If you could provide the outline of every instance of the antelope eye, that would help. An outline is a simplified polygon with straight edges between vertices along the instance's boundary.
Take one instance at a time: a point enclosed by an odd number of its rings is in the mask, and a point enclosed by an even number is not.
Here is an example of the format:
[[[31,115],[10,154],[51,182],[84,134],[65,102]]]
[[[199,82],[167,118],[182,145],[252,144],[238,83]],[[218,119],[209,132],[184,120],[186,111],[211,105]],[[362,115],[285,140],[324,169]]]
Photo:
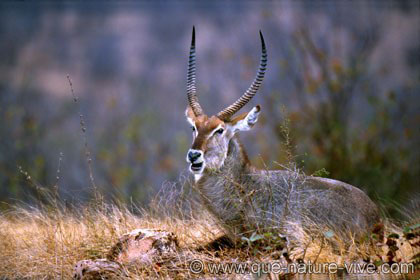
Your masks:
[[[194,126],[192,126],[192,131],[194,132],[196,130]]]
[[[225,131],[223,130],[225,129],[221,128],[217,130],[216,129],[215,134],[221,134]]]

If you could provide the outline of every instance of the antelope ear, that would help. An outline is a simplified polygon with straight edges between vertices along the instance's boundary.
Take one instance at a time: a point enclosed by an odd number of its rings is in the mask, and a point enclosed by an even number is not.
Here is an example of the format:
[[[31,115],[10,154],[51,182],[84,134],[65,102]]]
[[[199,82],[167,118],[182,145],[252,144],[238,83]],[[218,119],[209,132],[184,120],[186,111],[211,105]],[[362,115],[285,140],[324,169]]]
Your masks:
[[[187,108],[185,112],[186,117],[188,122],[192,125],[190,126],[195,126],[195,115],[191,107],[192,106],[187,106]]]
[[[238,131],[247,131],[251,129],[255,124],[258,120],[258,117],[260,113],[260,105],[255,106],[250,112],[246,113],[244,113],[235,118],[230,122],[231,124],[232,129],[234,133]]]

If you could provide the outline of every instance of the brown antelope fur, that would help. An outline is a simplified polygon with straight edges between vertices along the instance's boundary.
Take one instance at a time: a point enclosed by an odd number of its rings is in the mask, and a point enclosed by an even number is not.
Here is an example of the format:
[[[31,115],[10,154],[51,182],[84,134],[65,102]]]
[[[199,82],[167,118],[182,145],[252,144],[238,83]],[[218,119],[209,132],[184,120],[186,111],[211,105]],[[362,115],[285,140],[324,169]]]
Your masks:
[[[252,166],[238,136],[238,132],[250,130],[255,124],[261,111],[260,106],[256,106],[249,112],[233,117],[256,93],[263,79],[266,68],[267,56],[264,40],[261,33],[262,53],[260,67],[256,78],[249,89],[233,104],[214,116],[205,115],[198,101],[195,90],[195,32],[193,28],[193,37],[191,47],[188,74],[187,92],[189,104],[186,111],[186,116],[193,129],[193,143],[186,156],[190,169],[195,178],[195,189],[199,194],[204,205],[220,223],[230,238],[234,240],[256,231],[277,231],[293,238],[293,226],[297,225],[304,229],[312,230],[316,228],[322,231],[332,230],[337,234],[349,234],[360,237],[371,230],[374,224],[380,221],[378,209],[366,194],[358,188],[337,180],[307,176],[296,170],[260,170]]]

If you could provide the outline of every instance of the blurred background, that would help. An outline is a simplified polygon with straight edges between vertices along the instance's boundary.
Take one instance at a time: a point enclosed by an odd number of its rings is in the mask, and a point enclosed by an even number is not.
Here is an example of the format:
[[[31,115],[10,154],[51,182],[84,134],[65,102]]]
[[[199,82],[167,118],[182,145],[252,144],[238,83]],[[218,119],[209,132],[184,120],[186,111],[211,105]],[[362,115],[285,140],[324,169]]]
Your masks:
[[[0,3],[0,194],[1,208],[6,208],[17,201],[30,202],[36,192],[33,183],[52,189],[58,183],[60,196],[67,200],[86,201],[92,196],[84,140],[85,136],[92,160],[91,165],[95,183],[106,197],[136,202],[141,207],[165,184],[189,176],[185,156],[191,142],[191,128],[184,118],[186,104],[186,69],[192,26],[196,26],[197,46],[197,83],[200,102],[208,114],[214,114],[237,99],[250,85],[256,73],[260,56],[259,30],[263,30],[269,55],[268,69],[262,89],[244,110],[248,110],[257,104],[262,104],[262,118],[253,130],[242,134],[242,139],[254,164],[260,167],[278,168],[291,159],[307,173],[341,180],[360,187],[394,214],[395,206],[402,206],[419,197],[420,167],[420,32],[420,10],[418,1],[252,1],[236,2],[208,1],[82,2],[43,2],[8,1]],[[74,102],[66,75],[71,77],[78,102]],[[79,112],[83,115],[86,133],[81,132]]]

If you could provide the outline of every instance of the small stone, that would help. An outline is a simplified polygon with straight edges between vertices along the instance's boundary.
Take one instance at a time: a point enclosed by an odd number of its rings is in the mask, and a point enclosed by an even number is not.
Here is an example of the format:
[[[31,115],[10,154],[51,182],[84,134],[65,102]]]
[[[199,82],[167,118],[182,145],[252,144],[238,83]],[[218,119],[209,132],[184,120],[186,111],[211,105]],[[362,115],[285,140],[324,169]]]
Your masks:
[[[136,229],[129,233],[122,236],[117,243],[117,244],[112,247],[107,257],[110,260],[125,264],[149,264],[163,259],[164,257],[176,252],[178,248],[178,242],[174,233],[161,230],[147,229]]]
[[[74,268],[73,279],[79,280],[98,279],[120,279],[121,276],[127,276],[123,268],[119,263],[105,259],[98,259],[96,260],[84,260],[77,262]]]

